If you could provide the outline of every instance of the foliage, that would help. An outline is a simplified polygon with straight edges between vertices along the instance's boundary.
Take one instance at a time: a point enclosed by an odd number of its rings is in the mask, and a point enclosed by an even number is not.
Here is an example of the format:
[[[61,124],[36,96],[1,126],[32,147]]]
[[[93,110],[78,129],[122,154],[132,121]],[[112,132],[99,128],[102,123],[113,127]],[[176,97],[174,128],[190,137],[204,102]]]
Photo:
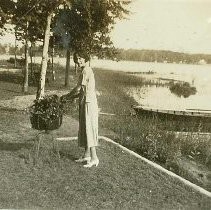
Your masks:
[[[63,106],[61,102],[60,103],[60,98],[56,95],[51,95],[49,96],[45,96],[44,98],[37,100],[35,100],[33,105],[30,108],[30,113],[31,115],[35,114],[39,114],[42,119],[47,120],[53,120],[57,118],[63,114]]]
[[[181,145],[178,139],[176,139],[174,133],[169,133],[165,130],[162,131],[158,126],[159,122],[157,119],[153,119],[149,120],[136,116],[123,116],[121,117],[116,117],[112,122],[107,119],[100,119],[100,123],[107,126],[114,131],[117,135],[114,139],[119,142],[119,143],[132,150],[152,161],[156,162],[173,171],[177,171],[177,163],[176,165],[177,158],[181,156]]]
[[[26,5],[25,0],[18,0],[13,2],[13,8],[12,12],[11,23],[15,25],[15,34],[16,38],[25,42],[25,56],[28,57],[28,40],[32,44],[39,40],[43,41],[43,49],[40,79],[37,92],[37,98],[44,96],[45,79],[47,64],[48,51],[49,45],[51,24],[52,22],[53,16],[57,14],[58,8],[61,4],[65,5],[69,3],[69,7],[65,14],[67,14],[67,18],[63,22],[65,30],[64,31],[71,39],[68,48],[70,48],[74,51],[85,51],[90,55],[97,51],[102,58],[102,54],[111,50],[107,54],[111,55],[114,51],[109,35],[110,32],[116,18],[123,18],[123,14],[127,14],[129,12],[122,6],[128,4],[128,1],[104,0],[38,0],[29,0]],[[28,68],[27,57],[26,59],[26,64],[23,88],[24,92],[27,92],[28,84]]]
[[[7,22],[8,24],[13,15],[14,7],[14,1],[12,0],[1,0],[0,3],[0,35],[6,30],[5,25]]]
[[[202,164],[206,164],[206,160],[208,162],[210,153],[211,155],[211,139],[209,135],[200,136],[200,133],[193,135],[194,134],[189,133],[184,139],[180,139],[181,143],[181,151],[182,155],[191,159],[192,160],[200,162]]]
[[[169,88],[171,92],[180,97],[183,96],[185,98],[189,97],[191,95],[197,94],[195,93],[197,92],[195,87],[189,86],[191,85],[187,82],[181,83],[181,82],[179,83],[175,83],[177,84],[171,83]]]
[[[114,55],[115,51],[113,44],[110,37],[110,33],[117,18],[120,19],[126,17],[124,16],[130,13],[124,7],[130,3],[127,1],[123,1],[109,0],[111,1],[103,0],[71,0],[71,8],[65,9],[60,11],[55,29],[54,29],[57,34],[60,34],[68,49],[70,47],[72,51],[76,52],[80,51],[84,51],[91,55],[97,55],[100,57],[105,57],[103,56],[111,57]]]
[[[5,45],[1,45],[0,43],[0,54],[5,54],[6,52],[6,46]]]
[[[50,0],[46,1],[42,0],[39,1],[35,0],[29,0],[26,5],[25,0],[18,0],[15,6],[15,14],[12,20],[13,24],[15,24],[16,28],[16,35],[18,39],[24,39],[27,37],[32,43],[39,40],[43,40],[44,36],[45,27],[46,23],[46,19],[49,13],[55,10],[55,8],[63,1],[59,0]]]

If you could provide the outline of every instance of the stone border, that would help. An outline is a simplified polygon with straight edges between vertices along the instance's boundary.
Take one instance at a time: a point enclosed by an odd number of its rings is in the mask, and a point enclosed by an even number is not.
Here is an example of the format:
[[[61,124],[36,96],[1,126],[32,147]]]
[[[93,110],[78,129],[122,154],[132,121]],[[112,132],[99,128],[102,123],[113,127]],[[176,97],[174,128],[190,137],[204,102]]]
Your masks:
[[[189,186],[195,190],[211,198],[211,192],[210,192],[195,184],[194,184],[191,182],[170,171],[155,163],[149,160],[134,152],[125,147],[109,138],[103,136],[99,136],[99,139],[102,139],[117,146],[123,150],[136,157],[140,159],[144,162],[157,169],[167,174],[172,177],[173,177],[179,180],[184,183],[184,184]],[[57,138],[57,140],[62,141],[77,140],[77,137],[60,137],[62,138]]]

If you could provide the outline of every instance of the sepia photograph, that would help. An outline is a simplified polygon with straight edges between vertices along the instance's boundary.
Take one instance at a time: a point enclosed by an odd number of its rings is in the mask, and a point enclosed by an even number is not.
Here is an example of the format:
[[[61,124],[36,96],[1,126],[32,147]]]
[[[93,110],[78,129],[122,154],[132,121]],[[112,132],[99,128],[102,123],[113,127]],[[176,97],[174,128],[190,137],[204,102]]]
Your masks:
[[[133,209],[162,210],[211,210],[211,204],[211,0],[0,0],[0,209],[57,209],[126,210]]]

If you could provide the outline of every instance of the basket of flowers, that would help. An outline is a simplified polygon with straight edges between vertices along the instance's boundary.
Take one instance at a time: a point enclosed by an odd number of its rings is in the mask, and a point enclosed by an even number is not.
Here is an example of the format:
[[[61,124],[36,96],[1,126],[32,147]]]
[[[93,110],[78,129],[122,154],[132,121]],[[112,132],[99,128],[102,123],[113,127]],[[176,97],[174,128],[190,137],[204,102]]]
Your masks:
[[[30,120],[32,127],[33,128],[37,130],[45,130],[45,131],[49,130],[53,130],[57,129],[61,126],[63,117],[63,105],[60,99],[57,95],[48,95],[50,96],[45,96],[45,97],[41,99],[35,100],[33,105],[30,108]]]

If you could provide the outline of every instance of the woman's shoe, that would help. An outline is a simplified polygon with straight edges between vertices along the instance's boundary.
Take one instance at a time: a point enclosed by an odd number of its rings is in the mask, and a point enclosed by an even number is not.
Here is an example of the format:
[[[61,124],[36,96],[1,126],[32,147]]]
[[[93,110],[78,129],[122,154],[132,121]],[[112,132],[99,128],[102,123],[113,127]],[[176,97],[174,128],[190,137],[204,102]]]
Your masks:
[[[86,165],[84,165],[85,168],[89,168],[93,166],[96,166],[97,167],[99,163],[99,159],[96,159],[96,160],[88,162]]]
[[[75,162],[82,163],[87,161],[88,163],[91,159],[91,157],[80,157],[79,159],[75,160]]]

